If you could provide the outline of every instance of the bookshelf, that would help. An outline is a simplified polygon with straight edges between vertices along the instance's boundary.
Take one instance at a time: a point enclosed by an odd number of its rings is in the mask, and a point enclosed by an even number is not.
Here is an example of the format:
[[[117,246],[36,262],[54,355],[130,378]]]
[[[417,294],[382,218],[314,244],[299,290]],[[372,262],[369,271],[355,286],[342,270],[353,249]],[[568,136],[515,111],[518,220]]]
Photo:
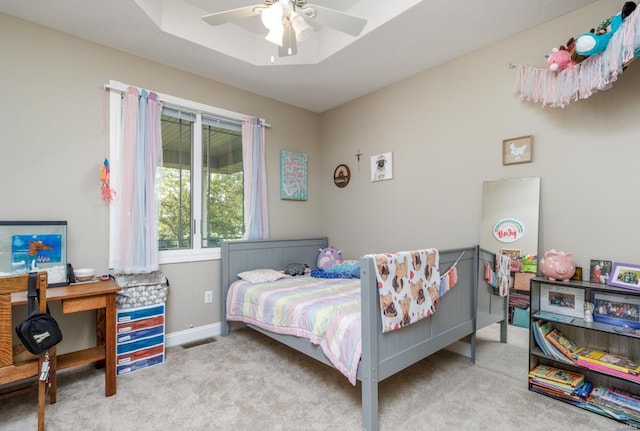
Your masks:
[[[579,365],[572,361],[566,362],[544,352],[536,339],[537,326],[549,322],[553,327],[578,346],[586,346],[635,360],[640,362],[640,313],[627,313],[624,318],[609,318],[605,308],[595,309],[595,322],[587,322],[584,318],[584,302],[603,304],[611,298],[613,303],[626,304],[635,311],[640,311],[640,291],[625,289],[584,281],[552,281],[537,276],[530,281],[529,371],[540,365],[553,367],[570,372],[583,374],[586,380],[593,383],[593,387],[617,388],[621,390],[640,395],[640,375],[627,378],[620,377],[620,373],[596,370]],[[628,417],[616,417],[601,409],[595,408],[587,403],[578,402],[567,399],[561,399],[545,393],[546,395],[602,415],[629,425],[638,426],[638,421]],[[540,393],[539,389],[529,381],[529,390]]]

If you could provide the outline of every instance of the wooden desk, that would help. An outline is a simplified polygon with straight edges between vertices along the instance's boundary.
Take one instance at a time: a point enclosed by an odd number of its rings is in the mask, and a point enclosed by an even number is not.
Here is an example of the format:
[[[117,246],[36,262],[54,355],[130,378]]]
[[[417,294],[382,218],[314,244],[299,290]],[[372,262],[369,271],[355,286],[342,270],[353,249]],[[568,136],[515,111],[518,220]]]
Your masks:
[[[97,310],[96,335],[97,347],[62,354],[57,356],[57,370],[95,362],[100,366],[105,365],[105,396],[113,396],[116,392],[116,304],[115,295],[121,288],[110,278],[108,281],[100,281],[92,283],[47,288],[47,302],[61,301],[63,314],[93,310]],[[12,293],[12,305],[27,304],[26,292]]]

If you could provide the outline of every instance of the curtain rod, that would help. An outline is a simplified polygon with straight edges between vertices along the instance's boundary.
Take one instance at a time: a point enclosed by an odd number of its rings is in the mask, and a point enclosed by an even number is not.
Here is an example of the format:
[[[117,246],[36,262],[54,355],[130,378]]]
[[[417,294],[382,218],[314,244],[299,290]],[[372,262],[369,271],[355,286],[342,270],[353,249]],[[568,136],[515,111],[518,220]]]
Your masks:
[[[196,102],[191,101],[152,91],[156,93],[161,101],[169,106],[176,108],[188,108],[197,110],[203,112],[212,113],[231,120],[247,120],[253,117],[244,114],[236,113],[236,112],[214,107]],[[124,94],[130,87],[140,88],[139,87],[127,85],[117,81],[110,80],[109,83],[104,85],[104,89],[116,91]],[[263,125],[267,128],[271,128],[264,118],[258,118]]]

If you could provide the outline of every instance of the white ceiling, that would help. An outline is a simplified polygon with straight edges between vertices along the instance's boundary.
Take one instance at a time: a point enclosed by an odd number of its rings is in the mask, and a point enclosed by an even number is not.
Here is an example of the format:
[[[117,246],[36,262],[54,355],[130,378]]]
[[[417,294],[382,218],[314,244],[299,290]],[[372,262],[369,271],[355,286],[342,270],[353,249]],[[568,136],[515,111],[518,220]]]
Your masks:
[[[309,5],[316,4],[365,18],[368,22],[360,36],[355,38],[329,28],[317,28],[307,41],[298,43],[298,56],[277,58],[277,47],[263,40],[266,32],[257,16],[236,23],[213,27],[199,19],[202,15],[255,4],[262,4],[260,0],[0,0],[0,12],[88,40],[319,113],[330,109],[445,62],[476,50],[589,4],[597,0],[344,0],[310,0]]]

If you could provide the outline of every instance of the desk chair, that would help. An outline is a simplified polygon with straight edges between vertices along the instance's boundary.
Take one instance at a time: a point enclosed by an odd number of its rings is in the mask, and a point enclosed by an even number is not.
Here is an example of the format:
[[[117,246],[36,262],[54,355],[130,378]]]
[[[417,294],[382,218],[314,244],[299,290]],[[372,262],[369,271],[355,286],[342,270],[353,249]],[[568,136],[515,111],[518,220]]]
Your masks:
[[[35,356],[27,351],[21,343],[14,346],[11,294],[15,292],[28,291],[29,274],[21,275],[0,277],[0,398],[10,394],[23,393],[37,385],[38,397],[38,431],[44,431],[44,421],[45,399],[47,388],[47,382],[39,380],[40,373],[47,351]],[[55,346],[48,351],[50,363],[50,387],[49,400],[52,405],[56,402],[56,369],[57,363]],[[46,272],[39,272],[37,278],[39,312],[46,312],[46,290],[48,285]],[[2,392],[2,386],[9,387],[6,391]],[[30,384],[25,388],[24,384]],[[33,383],[34,379],[38,383]]]

